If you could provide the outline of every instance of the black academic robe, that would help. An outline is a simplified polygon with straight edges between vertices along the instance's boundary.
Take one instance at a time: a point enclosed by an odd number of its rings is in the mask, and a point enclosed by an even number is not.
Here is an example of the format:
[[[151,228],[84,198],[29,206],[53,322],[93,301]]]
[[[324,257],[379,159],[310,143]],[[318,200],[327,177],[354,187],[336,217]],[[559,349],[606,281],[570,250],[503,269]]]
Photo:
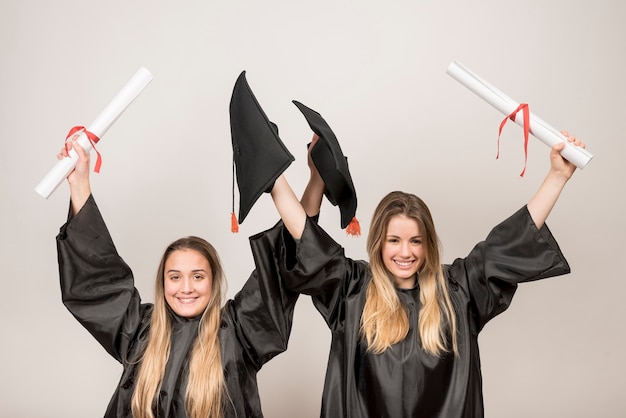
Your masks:
[[[138,360],[146,343],[153,307],[151,303],[142,303],[134,282],[131,270],[118,253],[92,195],[83,208],[62,227],[57,237],[58,259],[63,303],[78,320],[123,367],[122,376],[105,413],[106,417],[131,417],[131,400],[139,365]],[[259,236],[252,245],[256,268],[239,293],[224,305],[219,333],[222,360],[228,395],[223,403],[224,417],[263,417],[256,376],[263,364],[286,349],[292,325],[293,311],[298,295],[283,288],[273,256],[275,244],[280,234],[280,229],[276,227]],[[159,417],[186,417],[184,401],[188,372],[188,355],[198,332],[198,319],[188,320],[169,312],[172,323],[172,346],[155,414]]]
[[[397,289],[397,293],[408,312],[411,326],[407,337],[381,354],[368,353],[359,332],[360,321],[365,299],[365,290],[371,278],[369,263],[347,259],[342,248],[315,223],[307,221],[301,240],[295,241],[285,230],[281,264],[281,275],[289,288],[312,296],[313,302],[333,333],[322,400],[321,416],[331,418],[354,417],[358,418],[377,417],[393,418],[408,417],[480,417],[484,416],[479,350],[477,339],[479,332],[490,319],[507,309],[519,283],[569,273],[569,266],[547,226],[537,229],[524,206],[493,229],[484,241],[477,244],[465,258],[458,258],[450,265],[443,266],[457,318],[457,332],[459,355],[445,354],[438,358],[424,352],[421,348],[417,327],[420,304],[418,285],[412,289]]]

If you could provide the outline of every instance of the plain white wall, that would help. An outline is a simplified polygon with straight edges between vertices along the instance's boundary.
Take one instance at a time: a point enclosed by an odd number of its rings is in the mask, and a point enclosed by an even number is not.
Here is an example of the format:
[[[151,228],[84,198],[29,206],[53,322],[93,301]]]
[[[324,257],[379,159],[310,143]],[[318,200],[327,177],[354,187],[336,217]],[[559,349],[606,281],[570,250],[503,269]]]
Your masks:
[[[487,417],[626,417],[624,348],[625,284],[620,263],[626,234],[623,163],[626,147],[623,135],[626,7],[622,1],[349,1],[165,1],[3,0],[0,4],[0,250],[2,265],[0,416],[7,417],[101,417],[122,371],[61,304],[54,238],[67,215],[68,189],[65,183],[46,201],[33,190],[52,165],[70,127],[91,122],[140,65],[146,66],[156,77],[97,145],[104,158],[101,173],[92,175],[94,193],[120,252],[133,268],[144,300],[151,301],[153,276],[162,250],[171,240],[190,233],[206,237],[219,248],[229,279],[229,298],[240,288],[254,266],[247,237],[272,225],[277,219],[268,195],[262,196],[237,234],[230,234],[232,165],[228,105],[235,80],[242,69],[268,116],[278,124],[283,141],[297,158],[286,174],[299,195],[308,177],[305,149],[312,132],[291,100],[296,99],[321,112],[334,130],[349,161],[359,200],[358,216],[366,232],[374,206],[386,192],[396,189],[417,193],[430,204],[443,242],[445,262],[464,255],[498,222],[527,202],[548,169],[548,148],[532,137],[526,177],[518,177],[523,166],[522,129],[508,124],[501,141],[500,160],[495,160],[497,129],[503,116],[445,73],[448,63],[458,60],[518,101],[529,102],[533,112],[559,129],[566,128],[586,141],[595,158],[569,182],[548,223],[573,268],[569,275],[521,286],[510,309],[487,326],[480,337]],[[266,365],[258,377],[264,410],[267,417],[318,417],[330,333],[307,297],[300,297],[289,350]],[[320,223],[356,258],[365,258],[365,237],[349,238],[339,228],[339,210],[325,202]]]

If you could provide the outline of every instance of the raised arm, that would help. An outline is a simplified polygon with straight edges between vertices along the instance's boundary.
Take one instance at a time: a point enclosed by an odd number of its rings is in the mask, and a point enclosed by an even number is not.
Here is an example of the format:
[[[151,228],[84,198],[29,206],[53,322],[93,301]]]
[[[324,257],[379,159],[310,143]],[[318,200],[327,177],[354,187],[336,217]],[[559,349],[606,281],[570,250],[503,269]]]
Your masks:
[[[313,162],[311,156],[311,149],[317,142],[319,138],[315,133],[308,150],[308,164],[310,171],[310,177],[301,199],[301,203],[308,216],[311,217],[318,215],[320,211],[325,189],[325,184]]]
[[[271,194],[274,203],[285,226],[294,239],[300,239],[304,230],[307,215],[302,205],[291,188],[283,174],[276,180],[272,189]]]
[[[537,228],[541,228],[557,201],[565,185],[571,177],[576,169],[576,166],[562,157],[560,151],[565,147],[565,143],[560,143],[553,146],[550,155],[551,167],[545,179],[535,194],[527,204],[528,210]],[[585,148],[585,144],[574,136],[569,135],[568,131],[562,131],[568,141],[581,148]]]
[[[72,172],[68,175],[67,179],[70,186],[70,194],[72,211],[72,215],[76,215],[83,206],[91,194],[89,175],[90,161],[90,155],[75,141],[68,141],[66,144],[67,148],[63,148],[58,154],[57,157],[59,160],[68,157],[68,151],[74,149],[78,155],[78,161],[76,166]]]
[[[318,140],[318,136],[314,135],[308,151],[308,163],[310,170],[310,178],[302,197],[301,201],[299,201],[285,178],[284,174],[277,179],[271,192],[272,199],[287,229],[294,239],[300,239],[303,232],[307,216],[315,216],[319,213],[323,196],[325,185],[311,158],[311,150]]]

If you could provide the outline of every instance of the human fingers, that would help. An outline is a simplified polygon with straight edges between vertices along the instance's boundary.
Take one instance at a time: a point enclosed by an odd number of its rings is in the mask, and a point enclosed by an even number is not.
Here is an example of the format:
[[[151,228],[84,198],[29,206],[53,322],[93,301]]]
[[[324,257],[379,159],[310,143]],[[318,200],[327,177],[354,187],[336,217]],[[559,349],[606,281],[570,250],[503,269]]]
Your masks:
[[[570,134],[567,130],[560,131],[566,138],[568,142],[573,144],[574,145],[583,148],[587,147],[585,143],[575,136]]]
[[[308,146],[308,153],[310,158],[311,151],[314,146],[315,146],[319,139],[319,137],[317,134],[313,134],[312,140]]]
[[[71,140],[67,140],[57,155],[57,159],[61,160],[69,156],[69,151],[73,148]]]
[[[557,142],[552,148],[552,153],[559,153],[565,148],[566,144],[563,142]]]
[[[79,158],[86,159],[84,158],[88,158],[89,155],[81,145],[76,141],[74,139],[71,143],[73,148],[79,156]]]
[[[571,141],[570,142],[575,145],[579,147],[584,148],[586,147],[586,145],[583,141],[578,138],[574,136],[570,136]]]
[[[319,175],[317,168],[314,163],[312,157],[312,152],[313,148],[319,140],[319,136],[317,134],[313,134],[313,136],[311,142],[308,147],[307,156],[307,162],[309,167],[311,171],[311,176]]]

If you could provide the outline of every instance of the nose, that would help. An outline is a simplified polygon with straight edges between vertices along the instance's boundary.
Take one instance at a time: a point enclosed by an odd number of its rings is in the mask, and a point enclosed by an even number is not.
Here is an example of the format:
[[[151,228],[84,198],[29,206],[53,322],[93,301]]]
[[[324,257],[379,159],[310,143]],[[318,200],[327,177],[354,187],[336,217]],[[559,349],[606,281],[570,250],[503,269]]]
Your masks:
[[[192,278],[187,277],[183,279],[181,285],[181,292],[188,293],[192,292],[193,290],[193,283],[191,279]]]
[[[400,255],[404,257],[408,257],[411,255],[410,244],[407,242],[401,242],[399,250]]]

